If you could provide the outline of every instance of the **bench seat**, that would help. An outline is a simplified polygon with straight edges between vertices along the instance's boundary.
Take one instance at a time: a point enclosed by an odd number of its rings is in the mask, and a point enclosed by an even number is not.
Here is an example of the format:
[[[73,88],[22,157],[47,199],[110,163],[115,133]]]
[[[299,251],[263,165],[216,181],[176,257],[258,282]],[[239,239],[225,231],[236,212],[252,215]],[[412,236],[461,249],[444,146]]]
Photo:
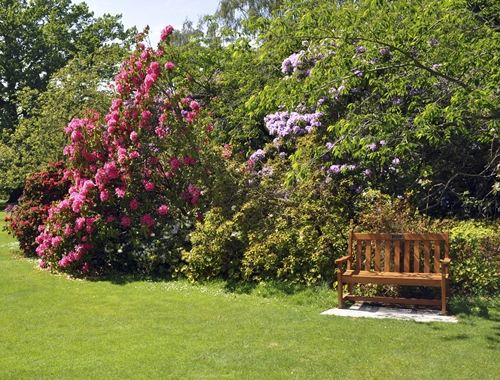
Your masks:
[[[402,285],[415,286],[422,286],[439,287],[441,286],[442,276],[440,273],[412,273],[390,272],[357,271],[353,270],[346,270],[342,275],[343,283],[350,284],[361,283]]]

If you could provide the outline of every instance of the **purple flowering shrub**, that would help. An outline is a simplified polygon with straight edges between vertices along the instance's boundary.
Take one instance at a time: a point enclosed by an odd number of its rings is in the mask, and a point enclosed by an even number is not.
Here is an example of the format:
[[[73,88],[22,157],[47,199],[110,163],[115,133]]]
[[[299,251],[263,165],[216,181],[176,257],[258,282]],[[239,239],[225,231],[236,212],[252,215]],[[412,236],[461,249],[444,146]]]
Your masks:
[[[243,189],[237,201],[222,208],[209,210],[203,221],[197,223],[190,237],[192,248],[182,254],[186,264],[184,273],[192,280],[200,280],[217,278],[257,282],[265,280],[279,280],[291,283],[316,284],[334,281],[334,260],[344,253],[346,227],[354,205],[352,188],[353,182],[348,178],[327,182],[321,169],[316,171],[304,181],[290,180],[291,159],[281,155],[286,148],[281,141],[268,144],[255,152],[254,156],[236,170],[240,174],[238,188]],[[315,137],[314,133],[299,137],[292,145],[297,149],[307,150],[314,146]]]
[[[321,127],[321,121],[322,113],[318,112],[301,114],[297,112],[288,112],[284,111],[282,112],[278,112],[268,115],[264,118],[265,126],[271,136],[275,136],[284,137],[293,135],[300,136],[312,132],[314,128]]]
[[[306,77],[310,74],[310,70],[314,64],[314,59],[309,58],[304,50],[297,53],[293,53],[288,57],[284,59],[281,65],[281,69],[282,73],[288,76],[295,75],[300,78]]]

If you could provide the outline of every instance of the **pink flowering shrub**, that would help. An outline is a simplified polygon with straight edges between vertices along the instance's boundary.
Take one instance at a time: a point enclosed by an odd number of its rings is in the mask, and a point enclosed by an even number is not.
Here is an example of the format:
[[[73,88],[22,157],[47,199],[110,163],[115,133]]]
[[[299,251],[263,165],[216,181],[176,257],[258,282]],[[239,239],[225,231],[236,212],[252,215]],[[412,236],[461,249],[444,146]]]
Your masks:
[[[64,150],[67,160],[64,178],[70,180],[72,184],[65,198],[51,207],[45,224],[36,240],[36,251],[43,267],[73,272],[104,271],[109,269],[153,271],[173,273],[180,261],[180,250],[186,243],[186,234],[196,218],[200,219],[204,210],[213,160],[206,159],[207,141],[207,122],[199,102],[189,95],[185,95],[179,69],[167,56],[172,27],[166,27],[162,33],[161,41],[157,49],[146,48],[140,40],[136,50],[123,64],[115,79],[116,96],[104,118],[97,114],[85,119],[73,119],[65,129],[70,138],[70,143]]]
[[[19,243],[20,248],[24,256],[29,257],[36,256],[35,250],[37,246],[35,240],[39,232],[39,228],[43,228],[46,220],[48,211],[52,203],[62,200],[67,192],[70,185],[69,181],[64,178],[63,172],[65,167],[63,162],[55,162],[47,165],[45,170],[31,174],[26,180],[22,196],[19,200],[18,204],[14,207],[6,219],[8,232],[15,236]]]

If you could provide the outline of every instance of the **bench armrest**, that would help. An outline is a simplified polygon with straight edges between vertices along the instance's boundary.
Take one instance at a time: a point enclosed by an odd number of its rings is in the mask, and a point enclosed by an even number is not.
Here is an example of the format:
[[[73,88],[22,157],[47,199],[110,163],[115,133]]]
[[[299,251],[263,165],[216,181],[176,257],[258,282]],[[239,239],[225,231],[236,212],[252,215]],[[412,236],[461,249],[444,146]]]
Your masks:
[[[451,263],[451,259],[447,258],[443,259],[438,260],[440,261],[442,265],[446,266],[450,264]]]
[[[448,275],[449,265],[451,262],[452,261],[448,258],[444,258],[446,259],[442,259],[438,260],[441,262],[441,271],[443,278]]]
[[[345,256],[344,256],[340,258],[335,260],[335,264],[340,267],[340,265],[344,262],[349,261],[351,260],[351,256],[347,255]]]

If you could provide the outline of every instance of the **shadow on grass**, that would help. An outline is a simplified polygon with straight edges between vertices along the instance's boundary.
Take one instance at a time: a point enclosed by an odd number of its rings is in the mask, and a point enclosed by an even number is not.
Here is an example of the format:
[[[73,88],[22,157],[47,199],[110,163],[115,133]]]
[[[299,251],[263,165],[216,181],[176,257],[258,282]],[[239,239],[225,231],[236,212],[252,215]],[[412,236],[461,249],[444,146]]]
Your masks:
[[[467,334],[456,334],[458,335],[448,336],[444,337],[443,339],[447,341],[458,341],[467,340],[471,338],[471,336]]]
[[[138,273],[114,272],[99,275],[87,276],[83,275],[79,276],[74,276],[74,278],[88,281],[93,282],[109,282],[115,285],[124,285],[135,282],[141,282],[145,281],[162,283],[166,282],[177,281],[169,276],[169,277],[157,275],[157,276],[137,274]]]
[[[500,322],[500,298],[496,297],[492,298],[480,297],[471,297],[457,296],[450,299],[449,304],[449,309],[451,314],[460,315],[467,317],[471,316],[478,317],[495,322]]]
[[[255,282],[231,281],[225,281],[224,289],[229,293],[244,294],[250,294],[259,291],[260,293],[267,294],[270,296],[283,295],[292,295],[301,292],[305,291],[308,287],[301,285],[292,284],[276,281],[270,281],[257,283]]]
[[[291,304],[315,307],[322,310],[336,306],[336,294],[331,287],[325,284],[316,286],[310,286],[291,284],[275,281],[261,282],[259,283],[251,282],[215,280],[202,282],[191,283],[185,278],[172,278],[164,276],[143,276],[135,274],[113,273],[112,274],[90,277],[78,277],[85,280],[96,282],[108,282],[118,286],[126,285],[133,282],[146,281],[156,283],[169,283],[174,286],[179,283],[183,289],[187,284],[194,289],[211,289],[214,293],[225,293],[239,295],[249,295],[261,298],[280,300]]]

